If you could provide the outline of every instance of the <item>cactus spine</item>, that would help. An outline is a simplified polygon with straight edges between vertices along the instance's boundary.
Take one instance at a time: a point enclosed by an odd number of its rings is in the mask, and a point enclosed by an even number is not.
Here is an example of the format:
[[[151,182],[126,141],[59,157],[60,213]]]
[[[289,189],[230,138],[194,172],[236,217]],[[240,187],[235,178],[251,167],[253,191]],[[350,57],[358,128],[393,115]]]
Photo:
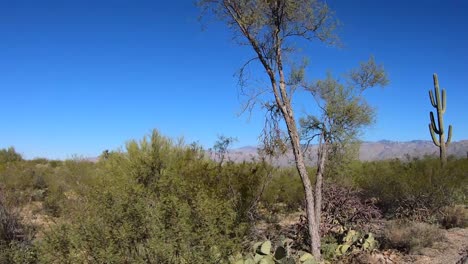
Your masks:
[[[445,89],[442,89],[442,96],[441,98],[439,87],[438,79],[437,74],[433,74],[434,87],[435,91],[435,97],[431,90],[429,90],[429,95],[432,106],[437,109],[437,125],[436,123],[433,112],[430,112],[430,121],[429,128],[432,139],[434,144],[439,147],[440,153],[440,158],[442,165],[446,164],[447,157],[446,150],[451,141],[452,133],[452,127],[453,126],[449,125],[447,142],[445,139],[443,118],[443,115],[446,110],[446,93]],[[439,137],[437,139],[436,133]]]

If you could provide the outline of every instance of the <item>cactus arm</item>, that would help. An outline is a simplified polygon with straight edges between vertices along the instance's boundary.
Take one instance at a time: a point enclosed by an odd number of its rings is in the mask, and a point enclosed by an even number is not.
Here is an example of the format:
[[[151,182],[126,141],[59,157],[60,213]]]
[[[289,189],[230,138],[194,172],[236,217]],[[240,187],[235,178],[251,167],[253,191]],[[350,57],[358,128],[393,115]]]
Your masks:
[[[442,89],[442,98],[441,113],[444,114],[446,109],[446,93],[445,89]]]
[[[437,74],[434,74],[433,77],[434,81],[434,85],[436,96],[436,105],[433,107],[438,108],[439,108],[441,101],[439,87],[438,79]]]
[[[430,123],[429,126],[429,128],[432,139],[434,144],[438,147],[440,147],[440,143],[439,140],[437,140],[435,133],[433,129],[433,127]]]
[[[449,125],[448,134],[448,138],[446,143],[447,147],[451,142],[452,134],[452,125]]]
[[[434,97],[432,91],[433,90],[429,90],[429,95],[431,103],[434,108],[437,108],[437,105],[434,99]]]
[[[435,132],[435,133],[440,135],[442,133],[441,131],[437,129],[433,113],[431,110],[430,115],[430,119],[433,132]]]

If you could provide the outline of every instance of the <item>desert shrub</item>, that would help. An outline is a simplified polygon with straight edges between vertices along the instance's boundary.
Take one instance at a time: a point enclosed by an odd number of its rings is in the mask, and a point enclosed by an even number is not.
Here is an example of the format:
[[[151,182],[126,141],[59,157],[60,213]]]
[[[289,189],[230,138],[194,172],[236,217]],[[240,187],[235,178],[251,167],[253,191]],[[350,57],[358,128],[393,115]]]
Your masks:
[[[300,209],[304,206],[304,189],[300,178],[295,168],[289,167],[291,168],[282,168],[278,169],[274,172],[273,176],[262,197],[262,203],[271,213],[287,213],[296,211]],[[313,177],[314,173],[308,173]]]
[[[32,245],[32,241],[34,234],[32,227],[21,224],[20,217],[10,206],[7,205],[4,194],[0,189],[0,263],[35,263],[36,259],[36,252],[34,246]]]
[[[449,229],[450,228],[457,228],[455,227],[463,228],[467,228],[468,226],[468,208],[464,205],[454,205],[456,206],[452,206],[444,208],[441,212],[439,220],[440,224],[445,228]]]
[[[65,213],[74,210],[74,203],[77,202],[74,198],[83,196],[91,187],[96,185],[98,181],[97,171],[97,165],[91,162],[76,158],[70,160],[66,160],[53,166],[54,163],[47,163],[46,166],[49,171],[43,175],[47,187],[44,192],[43,207],[46,213],[51,216],[58,217]],[[74,197],[66,197],[70,195]]]
[[[33,167],[27,164],[28,163],[23,161],[21,162],[7,163],[1,171],[0,169],[0,182],[2,187],[6,193],[14,193],[14,195],[10,195],[6,196],[6,200],[7,199],[16,206],[22,205],[31,201],[34,187],[35,179],[35,173]]]
[[[417,253],[421,248],[429,247],[436,241],[444,240],[445,238],[441,230],[437,226],[425,223],[408,221],[391,221],[387,223],[383,232],[383,237],[381,238],[384,248],[396,249],[406,253]]]
[[[239,249],[241,239],[246,235],[248,224],[243,221],[242,210],[236,211],[240,195],[251,192],[250,190],[234,189],[235,197],[229,195],[224,174],[229,173],[233,179],[238,175],[251,174],[253,165],[232,165],[227,172],[219,171],[217,164],[205,158],[202,150],[195,146],[186,146],[181,143],[176,144],[154,132],[151,136],[139,142],[132,141],[127,144],[126,152],[111,152],[106,159],[101,159],[97,165],[99,176],[95,185],[87,190],[77,204],[75,210],[68,213],[67,221],[47,232],[39,247],[41,261],[47,263],[81,263],[85,262],[104,263],[216,263]],[[231,181],[233,188],[238,188],[235,181]]]
[[[0,175],[0,179],[2,183],[5,188],[10,189],[21,190],[32,189],[34,181],[34,174],[33,167],[24,162],[19,162],[15,163],[8,163],[2,170]]]
[[[54,162],[48,163],[48,167],[53,169],[53,173],[50,173],[46,181],[51,187],[57,189],[62,187],[64,192],[72,190],[79,194],[86,192],[86,188],[94,185],[97,181],[98,175],[97,165],[92,162],[78,158],[74,158],[62,162],[54,167]]]
[[[39,190],[43,190],[47,188],[48,186],[46,181],[45,180],[43,175],[41,174],[37,174],[39,175],[34,175],[35,177],[33,179],[33,188]]]
[[[406,218],[419,221],[434,222],[441,208],[456,203],[466,203],[468,191],[468,161],[465,159],[449,159],[446,167],[441,169],[439,159],[429,158],[427,157],[422,159],[415,159],[405,162],[398,160],[366,162],[362,163],[354,177],[354,183],[359,187],[365,190],[368,196],[378,198],[379,202],[379,206],[387,218]]]
[[[324,245],[324,251],[332,251],[339,245],[335,242],[341,239],[345,230],[355,230],[364,234],[373,231],[372,222],[381,218],[381,213],[372,200],[366,200],[358,190],[352,188],[339,185],[335,183],[328,182],[323,185],[322,207],[322,211],[320,227],[320,233],[325,242]],[[295,241],[295,246],[303,250],[307,250],[310,244],[307,227],[307,219],[302,215],[298,222],[288,230],[287,236]],[[325,254],[331,255],[331,252]]]
[[[321,235],[323,236],[342,228],[349,228],[359,230],[369,231],[371,221],[381,218],[381,213],[375,204],[375,199],[365,199],[360,191],[350,187],[341,186],[334,183],[329,182],[324,184],[323,189],[323,197],[321,221]]]
[[[272,176],[275,169],[265,162],[251,162],[244,162],[240,163],[228,162],[215,171],[216,176],[214,177],[217,181],[214,187],[224,193],[233,203],[234,208],[238,215],[240,221],[246,222],[249,221],[254,221],[259,218],[257,210],[258,205],[265,190],[269,187]]]
[[[7,196],[15,206],[23,206],[32,201],[40,201],[44,203],[44,207],[47,213],[54,216],[59,216],[60,206],[66,202],[64,192],[71,191],[80,194],[95,182],[97,170],[95,164],[87,161],[78,160],[56,161],[50,161],[46,159],[36,159],[32,160],[25,160],[7,163],[0,171],[0,182],[7,193],[15,194]]]
[[[49,215],[55,217],[59,217],[61,214],[64,202],[66,200],[66,196],[64,195],[64,191],[63,187],[59,186],[56,188],[49,188],[45,193],[45,197],[43,201],[43,207],[45,212]]]
[[[32,201],[39,201],[43,202],[45,211],[50,215],[59,216],[61,209],[66,202],[68,202],[64,193],[70,191],[79,194],[83,193],[88,187],[93,185],[97,178],[96,175],[97,172],[95,163],[79,160],[69,160],[61,162],[54,161],[50,162],[46,159],[36,159],[31,161],[25,160],[6,163],[4,167],[0,170],[0,182],[6,192],[13,194],[8,196],[9,202],[18,207],[23,206]],[[70,206],[67,203],[65,207]]]
[[[23,159],[21,155],[22,154],[17,153],[14,147],[10,147],[7,149],[0,149],[0,163],[16,162],[24,160]]]

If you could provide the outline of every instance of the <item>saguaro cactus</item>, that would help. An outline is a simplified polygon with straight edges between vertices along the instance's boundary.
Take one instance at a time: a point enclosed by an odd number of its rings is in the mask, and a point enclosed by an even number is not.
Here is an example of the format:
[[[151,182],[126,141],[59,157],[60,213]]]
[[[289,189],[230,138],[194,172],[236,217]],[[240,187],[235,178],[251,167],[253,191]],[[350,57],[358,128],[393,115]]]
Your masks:
[[[446,93],[445,89],[442,89],[442,96],[441,98],[439,87],[438,79],[437,74],[433,74],[434,87],[435,91],[435,97],[431,90],[429,90],[429,95],[431,102],[432,106],[437,109],[437,126],[435,121],[433,111],[430,112],[430,121],[429,128],[432,139],[435,145],[439,147],[440,153],[440,158],[442,165],[445,165],[447,159],[446,150],[451,141],[452,133],[452,127],[453,126],[449,125],[447,142],[445,139],[443,118],[443,115],[446,110]],[[439,137],[437,140],[436,133]]]

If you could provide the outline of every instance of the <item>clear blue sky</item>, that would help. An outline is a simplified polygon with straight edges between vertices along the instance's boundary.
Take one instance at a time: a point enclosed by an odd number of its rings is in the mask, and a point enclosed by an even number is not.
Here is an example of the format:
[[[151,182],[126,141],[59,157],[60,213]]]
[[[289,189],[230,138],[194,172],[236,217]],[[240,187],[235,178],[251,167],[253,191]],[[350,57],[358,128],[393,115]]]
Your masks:
[[[126,1],[0,0],[0,87],[1,105],[0,148],[13,146],[26,157],[68,158],[75,154],[83,156],[97,156],[105,149],[117,149],[130,139],[140,139],[154,128],[173,138],[183,136],[187,142],[197,141],[206,147],[211,147],[219,134],[238,137],[237,146],[255,145],[263,123],[261,112],[254,112],[249,121],[247,115],[237,116],[243,99],[238,96],[237,80],[233,75],[252,53],[247,47],[240,47],[231,41],[231,35],[221,23],[209,23],[204,31],[197,19],[199,12],[191,0],[159,1],[150,0]],[[448,105],[445,117],[446,123],[454,125],[454,140],[468,139],[468,1],[459,0],[437,1],[359,1],[359,5],[351,1],[328,1],[342,23],[340,35],[345,48],[339,49],[312,44],[304,48],[304,54],[311,58],[309,75],[312,79],[324,76],[328,69],[337,74],[350,69],[373,54],[377,61],[384,64],[391,82],[387,88],[370,91],[367,95],[369,102],[377,108],[377,123],[365,132],[362,139],[372,141],[384,139],[402,141],[421,139],[430,140],[428,128],[430,104],[427,92],[432,88],[432,73],[438,73],[441,86],[447,89]],[[307,108],[308,99],[299,98],[296,105],[298,114]]]

